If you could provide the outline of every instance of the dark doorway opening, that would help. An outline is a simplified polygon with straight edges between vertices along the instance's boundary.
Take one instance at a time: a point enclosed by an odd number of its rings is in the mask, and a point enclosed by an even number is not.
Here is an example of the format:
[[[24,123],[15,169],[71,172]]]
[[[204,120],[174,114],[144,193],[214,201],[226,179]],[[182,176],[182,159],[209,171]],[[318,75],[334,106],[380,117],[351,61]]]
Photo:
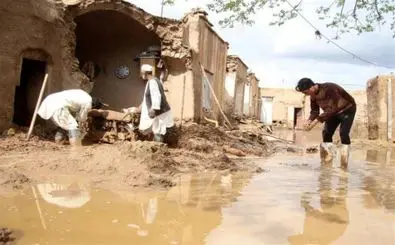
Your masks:
[[[45,74],[47,65],[45,61],[34,60],[28,59],[23,59],[20,79],[20,83],[16,88],[14,102],[14,110],[13,123],[14,123],[20,126],[29,126],[31,120],[33,115],[36,104],[41,88]]]
[[[302,108],[294,108],[294,128],[296,129],[300,129],[304,126],[303,125]]]

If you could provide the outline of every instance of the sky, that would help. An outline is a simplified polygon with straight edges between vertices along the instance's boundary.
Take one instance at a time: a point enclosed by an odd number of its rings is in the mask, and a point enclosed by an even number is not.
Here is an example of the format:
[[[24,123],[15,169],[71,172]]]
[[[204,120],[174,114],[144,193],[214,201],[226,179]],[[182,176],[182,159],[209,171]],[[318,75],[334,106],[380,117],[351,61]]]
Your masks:
[[[340,40],[335,40],[336,43],[366,60],[389,67],[394,69],[383,68],[364,63],[345,53],[332,44],[328,43],[323,39],[317,39],[314,34],[315,30],[301,17],[287,22],[282,26],[269,26],[272,15],[269,9],[258,11],[254,19],[256,24],[249,26],[237,25],[233,28],[221,28],[218,23],[222,16],[209,12],[208,19],[214,24],[214,28],[221,37],[230,44],[228,54],[237,55],[246,63],[252,73],[253,71],[260,80],[260,87],[294,88],[298,80],[303,77],[308,77],[317,82],[335,82],[350,90],[364,90],[368,79],[380,74],[388,74],[395,71],[395,40],[389,29],[382,28],[372,33],[343,35]],[[324,0],[319,1],[309,0],[305,2],[302,14],[319,29],[322,34],[329,37],[333,37],[336,30],[326,28],[325,23],[319,20],[315,13],[315,9],[322,5],[327,6],[328,1]],[[176,6],[165,6],[163,16],[178,19],[183,17],[185,13],[196,7],[204,8],[208,0],[177,0]],[[161,0],[128,0],[154,15],[160,15],[161,9]],[[291,0],[291,4],[296,2]]]

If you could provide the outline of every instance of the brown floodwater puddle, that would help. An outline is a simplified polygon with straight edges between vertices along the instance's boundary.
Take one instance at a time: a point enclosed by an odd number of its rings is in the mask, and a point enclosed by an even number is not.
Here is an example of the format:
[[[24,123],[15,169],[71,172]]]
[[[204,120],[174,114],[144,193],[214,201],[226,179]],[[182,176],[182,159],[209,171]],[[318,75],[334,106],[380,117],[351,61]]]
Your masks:
[[[336,166],[329,168],[320,167],[318,154],[281,154],[265,160],[260,160],[265,171],[261,175],[240,174],[202,174],[178,177],[178,185],[166,191],[137,191],[127,192],[92,189],[88,183],[72,180],[59,183],[44,183],[32,186],[29,191],[0,196],[0,227],[6,227],[15,231],[18,238],[16,244],[26,245],[43,244],[65,245],[117,244],[232,244],[260,245],[269,244],[339,244],[350,245],[395,244],[395,168],[390,152],[358,149],[353,151],[349,171],[344,171]]]

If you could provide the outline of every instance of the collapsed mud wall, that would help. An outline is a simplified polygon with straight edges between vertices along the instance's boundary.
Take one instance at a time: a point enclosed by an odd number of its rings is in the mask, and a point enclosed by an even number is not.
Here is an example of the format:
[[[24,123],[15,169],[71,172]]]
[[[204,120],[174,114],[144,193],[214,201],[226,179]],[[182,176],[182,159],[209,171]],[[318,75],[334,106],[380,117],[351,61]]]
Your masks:
[[[227,97],[226,103],[228,110],[232,110],[232,113],[239,115],[243,115],[244,99],[245,86],[248,81],[247,76],[248,72],[248,68],[245,64],[239,57],[235,56],[227,56],[227,63],[226,68],[228,79],[232,78],[235,80],[228,80],[227,87],[234,90],[234,94]]]
[[[0,129],[7,127],[12,121],[15,87],[18,83],[21,66],[21,55],[25,49],[34,49],[47,55],[49,81],[46,94],[65,89],[80,88],[90,92],[93,85],[85,74],[81,72],[81,65],[76,56],[77,46],[76,27],[76,18],[87,13],[98,11],[114,11],[128,16],[158,38],[161,48],[161,55],[168,68],[168,74],[165,84],[166,91],[176,119],[192,119],[196,121],[201,117],[202,103],[202,74],[200,68],[201,62],[212,74],[214,87],[217,97],[221,102],[223,92],[226,54],[228,46],[212,29],[206,17],[207,13],[198,10],[194,10],[186,15],[181,21],[153,16],[132,4],[121,0],[83,0],[73,5],[66,5],[67,1],[51,0],[22,0],[17,2],[10,0],[5,0],[0,3],[1,17],[0,36],[0,68],[2,73],[1,92],[1,98],[5,100],[0,107]],[[211,67],[203,63],[202,58],[212,63]]]
[[[2,0],[0,3],[0,68],[1,75],[0,90],[0,129],[4,129],[12,123],[14,112],[14,101],[22,98],[15,98],[16,89],[20,85],[23,62],[24,59],[34,60],[46,62],[46,70],[49,75],[47,88],[46,92],[48,93],[62,88],[63,72],[64,63],[62,58],[63,56],[63,37],[68,34],[63,30],[65,24],[62,20],[62,13],[63,9],[62,5],[52,1],[42,0],[22,0],[18,1],[8,0]],[[27,88],[28,92],[35,91],[33,97],[30,93],[29,103],[28,107],[32,107],[32,102],[35,105],[39,89],[39,88]],[[37,87],[41,87],[41,83],[37,83]]]
[[[226,59],[228,47],[228,43],[223,40],[212,28],[212,24],[208,21],[206,12],[200,9],[194,9],[183,18],[183,23],[185,23],[185,28],[186,32],[185,38],[187,41],[189,46],[193,51],[194,55],[192,68],[194,83],[194,107],[197,118],[201,118],[204,116],[214,118],[219,121],[223,120],[217,103],[209,87],[209,81],[214,91],[214,93],[221,107],[223,106],[224,89],[226,66]],[[202,66],[205,72],[205,76],[202,71],[201,68]],[[206,76],[208,81],[207,83],[205,77]]]
[[[201,102],[201,74],[198,59],[199,48],[194,46],[194,42],[200,37],[199,29],[201,12],[195,10],[187,14],[181,21],[153,16],[132,4],[119,0],[99,0],[91,1],[84,1],[78,5],[69,8],[69,13],[75,17],[96,10],[115,10],[131,17],[159,38],[161,46],[161,54],[168,70],[168,76],[164,83],[165,91],[172,109],[175,120],[186,119],[193,119],[196,121],[200,118]]]
[[[251,84],[250,93],[250,99],[249,103],[250,111],[249,109],[250,115],[251,116],[257,118],[259,117],[259,98],[260,100],[259,91],[259,80],[255,75],[255,74],[250,72],[247,76],[247,81]]]
[[[367,104],[368,126],[368,138],[374,140],[378,139],[383,140],[388,140],[388,114],[387,110],[388,106],[388,80],[391,79],[392,80],[392,84],[391,88],[392,92],[392,121],[395,115],[394,101],[395,103],[395,77],[385,76],[377,76],[369,80],[368,79],[366,92],[367,94]],[[395,126],[393,123],[392,128],[392,136],[395,132]]]

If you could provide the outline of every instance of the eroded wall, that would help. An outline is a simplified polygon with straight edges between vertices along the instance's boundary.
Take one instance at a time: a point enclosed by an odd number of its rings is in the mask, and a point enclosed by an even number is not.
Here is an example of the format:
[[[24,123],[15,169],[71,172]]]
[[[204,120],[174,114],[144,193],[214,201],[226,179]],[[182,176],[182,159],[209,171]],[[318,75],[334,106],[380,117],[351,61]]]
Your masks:
[[[169,74],[167,79],[164,83],[165,93],[172,110],[173,116],[176,121],[183,120],[189,120],[194,119],[195,115],[195,107],[194,109],[195,102],[194,87],[193,80],[194,82],[193,73],[191,70],[187,70],[183,64],[183,60],[173,59],[165,59],[169,70]]]
[[[23,52],[28,49],[33,50],[38,50],[38,52],[48,54],[46,60],[51,66],[47,89],[47,93],[59,90],[64,87],[62,84],[64,72],[62,66],[62,36],[64,32],[61,25],[50,22],[53,18],[57,18],[56,7],[44,0],[38,0],[33,2],[28,0],[21,0],[17,1],[11,0],[2,0],[0,3],[0,72],[1,76],[0,85],[0,129],[3,130],[9,126],[12,122],[14,111],[14,102],[15,88],[19,84],[22,65]]]
[[[99,66],[100,72],[98,76],[94,81],[94,86],[92,91],[92,95],[100,98],[114,109],[118,110],[133,106],[138,106],[141,102],[144,94],[145,82],[141,80],[139,74],[140,63],[134,60],[141,52],[145,51],[151,46],[160,46],[160,41],[158,37],[132,18],[122,13],[109,10],[100,10],[87,13],[76,18],[77,27],[76,30],[77,44],[76,55],[82,65],[88,61],[92,61]],[[129,73],[128,77],[121,79],[116,76],[116,69],[121,66],[125,66],[129,68]]]
[[[261,96],[267,96],[274,97],[273,102],[273,121],[280,121],[283,123],[287,123],[288,119],[288,107],[295,107],[302,108],[304,104],[304,95],[292,89],[288,89],[266,88],[261,88]]]
[[[234,113],[234,105],[235,105],[234,100],[236,81],[236,72],[227,72],[225,82],[224,104],[224,109],[226,113],[226,114],[230,115]]]
[[[201,63],[209,77],[212,79],[211,83],[214,90],[215,95],[218,101],[220,106],[222,107],[224,103],[225,78],[226,72],[226,59],[227,55],[228,45],[212,28],[206,17],[207,13],[198,14],[199,25],[197,30],[199,34],[198,55],[196,62]],[[213,115],[217,120],[222,121],[223,119],[220,113],[219,108],[214,98],[211,105]]]
[[[368,138],[374,140],[378,139],[383,140],[388,140],[388,114],[387,110],[388,104],[388,80],[391,79],[392,81],[392,88],[391,86],[392,94],[392,118],[395,118],[395,77],[385,76],[378,76],[371,79],[367,82],[367,103],[368,125]],[[394,138],[395,132],[395,127],[393,123],[392,128],[392,138]]]
[[[250,108],[250,116],[257,118],[259,117],[259,104],[260,94],[259,81],[253,73],[250,73],[248,79],[250,80],[251,86]]]

